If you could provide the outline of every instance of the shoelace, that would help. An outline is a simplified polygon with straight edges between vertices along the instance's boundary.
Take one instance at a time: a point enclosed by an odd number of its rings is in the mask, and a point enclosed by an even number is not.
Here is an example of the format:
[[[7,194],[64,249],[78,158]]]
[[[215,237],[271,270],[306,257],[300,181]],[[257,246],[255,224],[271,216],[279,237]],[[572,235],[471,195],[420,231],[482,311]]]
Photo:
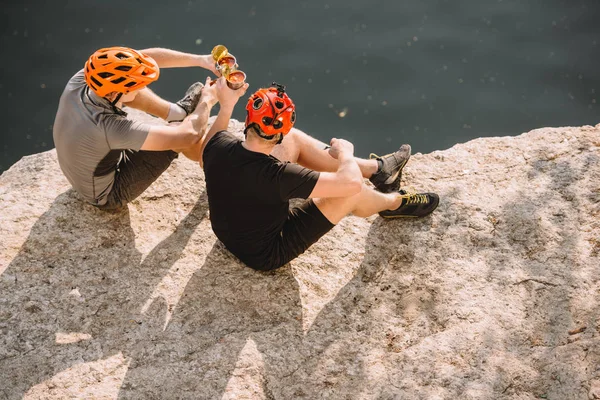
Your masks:
[[[407,193],[402,197],[406,199],[406,203],[407,205],[414,204],[426,204],[429,202],[427,196],[422,194],[412,193]]]
[[[384,163],[383,159],[393,154],[394,153],[390,153],[386,155],[382,156],[378,156],[378,155],[374,153],[370,153],[369,158],[369,159],[374,160],[372,159],[380,160],[378,162],[381,167],[382,170],[384,166],[384,164],[382,163]],[[378,168],[377,174],[381,172],[380,168],[379,170]]]
[[[392,153],[382,156],[378,156],[378,155],[374,153],[370,153],[369,158],[370,159],[376,159],[381,158],[381,159],[390,155],[394,153]]]

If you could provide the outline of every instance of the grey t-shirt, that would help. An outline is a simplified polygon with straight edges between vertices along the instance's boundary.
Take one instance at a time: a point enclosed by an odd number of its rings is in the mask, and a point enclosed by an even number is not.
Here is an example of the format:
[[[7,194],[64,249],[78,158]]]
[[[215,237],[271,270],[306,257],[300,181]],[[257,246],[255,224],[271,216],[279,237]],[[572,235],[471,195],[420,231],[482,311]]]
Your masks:
[[[148,134],[150,126],[127,118],[125,112],[117,112],[106,99],[100,97],[90,90],[85,82],[83,69],[70,78],[61,97],[53,128],[53,137],[61,169],[73,188],[89,202],[96,205],[103,205],[114,184],[115,173],[121,160],[127,155],[126,151],[139,151]]]

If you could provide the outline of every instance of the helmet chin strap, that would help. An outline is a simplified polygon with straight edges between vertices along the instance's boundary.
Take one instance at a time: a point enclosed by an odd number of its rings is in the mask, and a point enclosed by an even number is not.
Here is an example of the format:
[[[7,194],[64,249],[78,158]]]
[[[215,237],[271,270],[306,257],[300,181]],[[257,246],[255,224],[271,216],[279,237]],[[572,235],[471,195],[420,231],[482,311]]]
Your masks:
[[[114,107],[116,107],[116,105],[123,95],[123,93],[118,93],[114,101],[111,102],[111,105]]]
[[[250,128],[254,128],[258,136],[266,140],[270,141],[274,139],[275,135],[271,136],[263,134],[260,129],[261,128],[254,123],[244,128],[244,135],[247,135],[247,133]],[[277,140],[276,144],[281,144],[283,140],[284,136],[283,133],[279,133],[276,135],[279,135],[279,139]]]
[[[124,93],[118,93],[114,101],[110,102],[112,108],[115,113],[122,116],[126,116],[128,114],[122,110],[116,106],[116,105],[121,98],[123,94]]]

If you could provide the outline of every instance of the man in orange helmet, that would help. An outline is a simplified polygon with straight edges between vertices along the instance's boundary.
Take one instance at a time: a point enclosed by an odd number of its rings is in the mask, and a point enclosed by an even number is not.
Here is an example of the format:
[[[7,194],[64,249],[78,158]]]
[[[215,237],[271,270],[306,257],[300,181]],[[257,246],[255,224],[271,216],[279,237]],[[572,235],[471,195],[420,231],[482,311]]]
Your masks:
[[[69,81],[61,97],[53,128],[53,137],[61,169],[75,190],[88,202],[103,209],[115,209],[123,206],[138,196],[167,169],[180,152],[193,159],[197,153],[190,150],[205,132],[210,111],[217,101],[217,87],[205,87],[198,81],[190,87],[183,98],[175,104],[165,101],[152,92],[147,85],[158,79],[161,68],[198,66],[216,73],[212,55],[196,55],[159,48],[153,48],[139,51],[124,47],[113,47],[97,50],[86,62],[84,69],[76,73]],[[129,118],[121,108],[122,104],[141,110],[170,122],[177,121],[182,123],[164,126],[144,124]]]
[[[204,169],[212,228],[215,234],[233,254],[250,267],[259,270],[271,270],[281,267],[302,253],[349,213],[365,218],[378,212],[383,218],[422,217],[432,213],[440,201],[435,193],[409,193],[400,189],[401,171],[410,156],[410,146],[404,145],[395,153],[369,160],[354,158],[352,143],[342,139],[332,139],[329,147],[293,127],[296,119],[294,104],[285,92],[285,88],[274,83],[273,87],[259,90],[249,98],[246,108],[247,114],[243,141],[226,130],[236,101],[221,102],[217,119],[201,142],[201,164]],[[289,201],[293,198],[310,199],[300,206],[289,209]],[[362,178],[369,178],[376,188],[365,185]]]

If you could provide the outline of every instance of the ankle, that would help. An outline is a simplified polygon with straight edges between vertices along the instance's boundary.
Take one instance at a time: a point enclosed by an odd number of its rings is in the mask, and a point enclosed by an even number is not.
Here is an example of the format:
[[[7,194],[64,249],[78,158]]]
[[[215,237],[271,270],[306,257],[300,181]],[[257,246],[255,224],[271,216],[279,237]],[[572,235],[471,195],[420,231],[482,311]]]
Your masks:
[[[388,195],[390,199],[390,204],[388,210],[395,210],[399,208],[402,203],[402,196],[398,193],[390,193]]]
[[[368,179],[370,178],[375,174],[380,171],[382,163],[380,160],[374,159],[370,159],[368,160],[362,160],[361,167],[361,172],[363,172],[363,177]]]
[[[170,122],[175,121],[182,121],[187,115],[186,111],[181,107],[178,105],[174,103],[170,103],[168,114],[166,120],[166,121]]]

